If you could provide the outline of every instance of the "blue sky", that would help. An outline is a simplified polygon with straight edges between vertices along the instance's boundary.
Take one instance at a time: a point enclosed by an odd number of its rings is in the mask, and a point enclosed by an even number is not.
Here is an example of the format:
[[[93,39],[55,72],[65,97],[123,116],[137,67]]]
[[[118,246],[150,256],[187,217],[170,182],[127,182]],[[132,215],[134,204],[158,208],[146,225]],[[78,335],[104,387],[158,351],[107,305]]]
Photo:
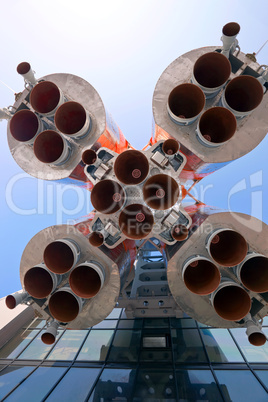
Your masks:
[[[221,45],[220,39],[222,26],[231,21],[236,21],[242,26],[238,38],[241,49],[244,53],[257,51],[268,38],[267,19],[264,11],[267,5],[267,0],[259,1],[257,7],[252,7],[252,2],[235,0],[222,2],[217,1],[143,0],[72,1],[54,0],[38,1],[28,0],[22,1],[16,0],[1,9],[1,23],[0,27],[2,60],[0,66],[0,79],[17,92],[23,90],[23,80],[16,72],[16,66],[23,61],[29,61],[39,77],[52,73],[68,72],[81,76],[93,85],[101,96],[106,106],[130,142],[139,150],[146,144],[151,134],[152,114],[152,97],[155,85],[163,70],[178,56],[195,48],[212,45]],[[21,255],[30,238],[45,227],[84,215],[90,211],[89,195],[82,190],[46,182],[40,182],[24,173],[12,158],[7,144],[6,133],[6,122],[0,122],[0,164],[1,168],[0,185],[0,201],[1,229],[0,233],[1,261],[0,297],[20,289],[19,269]],[[268,192],[267,188],[268,168],[267,158],[268,142],[267,137],[254,151],[203,180],[196,188],[195,197],[205,193],[203,201],[212,205],[252,214],[268,223],[268,213],[263,207],[268,204]],[[0,82],[0,108],[14,104],[14,94]],[[268,64],[268,45],[258,54],[258,63]]]

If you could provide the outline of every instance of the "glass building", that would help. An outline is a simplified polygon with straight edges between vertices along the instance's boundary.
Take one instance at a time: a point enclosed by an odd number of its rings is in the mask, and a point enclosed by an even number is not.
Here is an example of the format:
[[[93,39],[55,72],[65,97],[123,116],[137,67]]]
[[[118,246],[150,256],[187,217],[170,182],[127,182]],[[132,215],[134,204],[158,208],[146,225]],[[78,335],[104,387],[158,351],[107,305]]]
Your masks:
[[[60,330],[56,342],[51,346],[42,343],[41,336],[46,322],[39,319],[26,321],[0,349],[0,399],[8,401],[123,401],[164,401],[245,401],[264,402],[268,401],[268,343],[261,347],[254,347],[249,343],[244,329],[220,329],[205,326],[188,317],[180,318],[145,318],[127,319],[124,309],[116,308],[104,321],[94,327],[82,330]],[[268,337],[268,316],[263,321],[264,332]]]

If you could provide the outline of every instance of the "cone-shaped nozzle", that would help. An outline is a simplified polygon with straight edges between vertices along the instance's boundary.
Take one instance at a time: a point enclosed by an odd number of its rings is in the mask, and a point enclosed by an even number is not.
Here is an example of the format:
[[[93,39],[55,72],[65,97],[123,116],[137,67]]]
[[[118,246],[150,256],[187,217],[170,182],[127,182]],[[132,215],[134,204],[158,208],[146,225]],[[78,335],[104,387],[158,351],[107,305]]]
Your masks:
[[[25,80],[32,84],[35,84],[36,82],[36,78],[35,80],[34,74],[31,68],[31,65],[27,62],[22,62],[17,66],[17,70],[18,74],[22,75]]]
[[[75,319],[78,315],[82,309],[82,304],[83,306],[82,300],[73,293],[69,287],[63,287],[57,291],[50,297],[48,306],[51,314],[58,321],[66,323],[71,321]]]
[[[80,252],[77,245],[72,241],[65,239],[61,239],[52,242],[45,248],[43,256],[44,262],[48,269],[53,272],[57,274],[63,274],[67,272],[73,268],[76,264],[79,258],[79,254]]]
[[[35,85],[30,94],[30,102],[32,106],[35,111],[41,114],[48,115],[53,115],[60,104],[63,103],[63,96],[60,90],[57,85],[52,82],[48,81],[43,81]]]
[[[228,108],[237,116],[242,116],[248,114],[258,106],[261,102],[263,98],[263,87],[259,81],[254,77],[246,75],[240,75],[229,82],[224,92],[222,101],[223,105]]]
[[[262,332],[260,324],[255,322],[252,318],[250,314],[248,314],[245,318],[246,334],[248,335],[248,339],[251,344],[255,346],[260,346],[264,345],[267,339],[264,333]]]
[[[231,229],[220,229],[215,231],[210,235],[208,239],[207,244],[208,251],[212,258],[220,265],[228,267],[232,267],[242,262],[247,255],[248,247],[247,243],[244,237],[239,233]]]
[[[85,165],[91,165],[95,163],[97,159],[97,155],[95,151],[92,149],[87,149],[89,150],[85,150],[82,155],[82,160]]]
[[[182,272],[182,276],[185,284],[188,289],[193,293],[201,295],[207,295],[215,291],[219,285],[221,280],[221,276],[219,270],[210,260],[205,257],[199,256],[201,257],[194,257],[187,261],[183,267]]]
[[[168,107],[168,112],[172,120],[179,124],[186,125],[193,123],[202,111],[205,105],[205,96],[202,90],[196,85],[190,83],[186,83],[178,86],[173,89],[169,95],[167,109]]]
[[[147,176],[149,171],[149,165],[148,161],[146,157],[142,152],[135,150],[127,150],[118,156],[114,164],[114,171],[116,176],[122,183],[131,185],[132,184],[134,185],[143,182]]]
[[[179,142],[174,139],[169,139],[165,141],[164,142],[162,145],[162,149],[167,156],[171,156],[175,154],[179,151]]]
[[[34,112],[24,109],[15,113],[12,118],[10,122],[10,130],[11,134],[17,141],[24,142],[28,143],[33,142],[38,133],[43,130],[43,125],[41,121]]]
[[[163,174],[159,174],[150,177],[145,183],[143,187],[143,194],[144,200],[151,208],[159,210],[164,210],[172,207],[176,202],[180,194],[180,190],[179,186],[175,180],[171,177],[167,175]]]
[[[261,293],[268,292],[268,258],[262,255],[254,253],[250,253],[241,264],[237,267],[236,272],[238,277],[243,285],[248,289],[254,292]]]
[[[213,107],[204,112],[201,117],[198,123],[197,132],[199,138],[201,142],[208,146],[218,146],[223,144],[230,140],[234,134],[237,126],[236,119],[233,113],[229,110],[223,107]]]
[[[150,210],[146,207],[140,204],[133,204],[124,208],[119,217],[119,224],[120,228],[125,235],[130,238],[135,239],[141,239],[147,236],[151,232],[154,222],[153,216]]]
[[[51,164],[59,164],[63,163],[68,159],[69,155],[69,148],[67,142],[67,140],[63,138],[60,134],[55,131],[51,130],[45,130],[39,134],[36,138],[34,142],[34,147],[33,147],[36,158],[40,161],[44,163]]]
[[[230,22],[223,26],[222,31],[223,35],[230,37],[236,36],[240,31],[240,25],[238,23],[234,22]]]
[[[220,53],[216,52],[209,52],[199,57],[194,66],[193,71],[193,79],[194,83],[198,85],[202,88],[205,93],[212,94],[216,91],[217,92],[227,81],[230,75],[231,71],[231,65],[229,61],[225,56]]]
[[[54,291],[59,282],[61,278],[59,277],[57,278],[55,274],[54,274],[47,269],[43,263],[32,268],[27,271],[24,277],[24,286],[26,291],[33,297],[38,299],[42,299],[48,296],[52,292]]]
[[[183,225],[179,224],[174,226],[171,233],[173,238],[178,241],[183,241],[187,239],[189,232],[189,231],[185,225]]]
[[[88,238],[90,244],[95,247],[99,247],[104,243],[104,239],[103,235],[99,232],[91,232]]]
[[[95,185],[92,191],[91,196],[91,201],[94,208],[98,211],[105,214],[111,214],[117,212],[123,206],[125,199],[125,194],[123,189],[120,184],[112,180],[102,180]]]
[[[83,136],[87,133],[89,129],[90,121],[88,114],[84,108],[79,102],[70,101],[62,104],[57,110],[54,118],[55,124],[58,130],[67,135],[70,135],[75,137],[79,137]]]
[[[97,295],[103,285],[104,281],[104,272],[101,267],[94,263],[88,263],[86,262],[73,269],[70,275],[69,280],[70,286],[73,292],[80,297],[85,298],[91,298]]]
[[[57,334],[57,330],[59,326],[59,324],[57,321],[53,321],[43,334],[41,335],[41,339],[44,344],[51,345],[55,342]]]
[[[19,304],[20,304],[24,302],[29,298],[29,294],[27,292],[23,291],[24,292],[16,292],[7,296],[5,300],[6,305],[9,309],[13,309]]]
[[[222,281],[219,287],[212,295],[212,303],[217,314],[221,317],[226,320],[234,321],[238,321],[245,317],[249,313],[251,306],[251,301],[250,297],[246,291],[241,286],[230,280]]]

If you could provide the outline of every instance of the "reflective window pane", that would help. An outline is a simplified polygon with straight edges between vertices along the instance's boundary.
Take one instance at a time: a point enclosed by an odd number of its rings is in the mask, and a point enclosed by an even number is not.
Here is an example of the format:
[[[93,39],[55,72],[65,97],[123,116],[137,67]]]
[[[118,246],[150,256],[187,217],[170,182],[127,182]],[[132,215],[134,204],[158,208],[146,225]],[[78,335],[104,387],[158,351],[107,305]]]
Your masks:
[[[146,318],[148,319],[144,319],[144,328],[169,328],[169,322],[168,318]]]
[[[42,342],[41,338],[42,334],[45,331],[43,331],[39,333],[39,334],[25,350],[19,355],[18,359],[33,359],[40,360],[44,359],[51,349],[52,349],[53,345],[47,345]],[[62,333],[62,331],[60,331],[60,336]]]
[[[244,362],[244,360],[227,329],[204,329],[200,331],[209,356],[210,362]]]
[[[128,401],[132,400],[131,395],[133,388],[136,370],[126,369],[104,369],[104,370],[93,392],[89,401],[99,401],[104,402],[117,401]]]
[[[8,358],[12,359],[17,357],[18,355],[29,343],[39,332],[38,330],[20,330],[18,334],[9,341],[0,351],[0,358]]]
[[[258,363],[261,362],[267,363],[268,361],[268,342],[267,342],[262,346],[253,346],[253,345],[249,343],[246,333],[245,329],[239,328],[235,328],[237,329],[231,329],[231,331],[235,338],[245,357],[248,361],[249,362],[254,362]],[[268,338],[268,328],[263,328],[263,331]]]
[[[56,387],[46,400],[47,401],[81,402],[84,402],[96,380],[100,372],[100,369],[92,368],[71,368]]]
[[[120,320],[118,326],[119,329],[125,328],[130,329],[138,329],[142,328],[142,319],[127,320],[123,319],[125,320]]]
[[[108,357],[108,361],[113,362],[133,362],[138,360],[138,356],[140,345],[141,331],[137,330],[117,330],[113,343],[111,347],[110,353]]]
[[[177,402],[176,395],[175,383],[174,379],[173,370],[163,370],[143,369],[138,372],[137,380],[135,385],[135,389],[133,401],[135,402],[148,401],[155,401],[162,402],[166,401],[171,402]]]
[[[203,347],[200,336],[197,329],[177,329],[179,330],[171,329],[172,337],[172,341],[173,345],[175,362],[184,362],[188,363],[197,362],[207,362],[206,356]]]
[[[117,324],[117,320],[103,320],[103,321],[97,324],[93,327],[92,328],[96,329],[107,328],[107,329],[111,328],[115,328]]]
[[[223,400],[222,399],[214,378],[210,370],[179,370],[176,372],[178,391],[178,400],[183,401],[215,401],[219,402]]]
[[[0,399],[2,400],[3,397],[8,393],[26,377],[34,368],[32,367],[10,366],[0,372]]]
[[[268,370],[254,370],[255,372],[266,387],[268,388]]]
[[[54,367],[40,367],[31,374],[19,387],[14,390],[6,400],[9,401],[23,401],[32,402],[41,401],[45,397],[48,392],[54,385],[59,379],[66,370],[66,368]]]
[[[190,318],[180,318],[182,319],[175,318],[171,318],[170,320],[171,328],[196,328],[196,324],[195,320],[194,320]]]
[[[106,359],[107,352],[108,352],[114,332],[113,330],[91,330],[78,356],[76,360],[102,361]]]
[[[238,402],[245,401],[250,401],[267,402],[268,396],[265,390],[254,376],[249,370],[215,370],[215,372],[226,401]]]
[[[30,328],[41,328],[39,329],[43,328],[46,323],[46,320],[36,319],[32,322],[31,323]]]
[[[83,330],[67,330],[60,339],[52,351],[47,358],[49,360],[73,360],[81,345],[89,331]]]

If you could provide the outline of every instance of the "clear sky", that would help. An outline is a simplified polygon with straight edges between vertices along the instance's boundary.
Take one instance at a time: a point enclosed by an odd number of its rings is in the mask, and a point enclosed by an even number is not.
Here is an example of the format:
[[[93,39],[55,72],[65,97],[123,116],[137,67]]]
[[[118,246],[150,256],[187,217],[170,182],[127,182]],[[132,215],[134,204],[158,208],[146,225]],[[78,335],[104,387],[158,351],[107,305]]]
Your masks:
[[[236,21],[242,26],[238,38],[241,49],[244,53],[256,52],[268,38],[267,19],[267,0],[259,0],[255,7],[251,0],[227,0],[223,2],[215,0],[194,1],[166,0],[89,0],[85,1],[51,0],[42,1],[28,0],[14,0],[1,6],[1,22],[0,26],[1,48],[0,79],[17,92],[23,90],[23,80],[16,72],[16,66],[23,61],[29,61],[38,78],[51,73],[72,73],[82,77],[93,85],[127,138],[138,150],[148,142],[151,133],[152,117],[152,96],[156,82],[165,68],[180,55],[195,48],[212,45],[220,45],[221,29],[227,22]],[[0,183],[0,205],[1,227],[0,235],[1,259],[0,297],[20,289],[19,268],[21,255],[28,241],[40,230],[57,223],[66,223],[68,219],[85,215],[90,210],[89,195],[83,190],[35,180],[22,171],[10,154],[6,137],[6,121],[0,123],[0,164],[1,168]],[[203,180],[193,194],[209,204],[251,214],[268,223],[268,213],[265,207],[268,203],[268,164],[267,159],[268,141],[268,136],[254,151]],[[0,83],[0,108],[14,104],[14,93]],[[268,44],[257,57],[259,64],[268,64]]]

